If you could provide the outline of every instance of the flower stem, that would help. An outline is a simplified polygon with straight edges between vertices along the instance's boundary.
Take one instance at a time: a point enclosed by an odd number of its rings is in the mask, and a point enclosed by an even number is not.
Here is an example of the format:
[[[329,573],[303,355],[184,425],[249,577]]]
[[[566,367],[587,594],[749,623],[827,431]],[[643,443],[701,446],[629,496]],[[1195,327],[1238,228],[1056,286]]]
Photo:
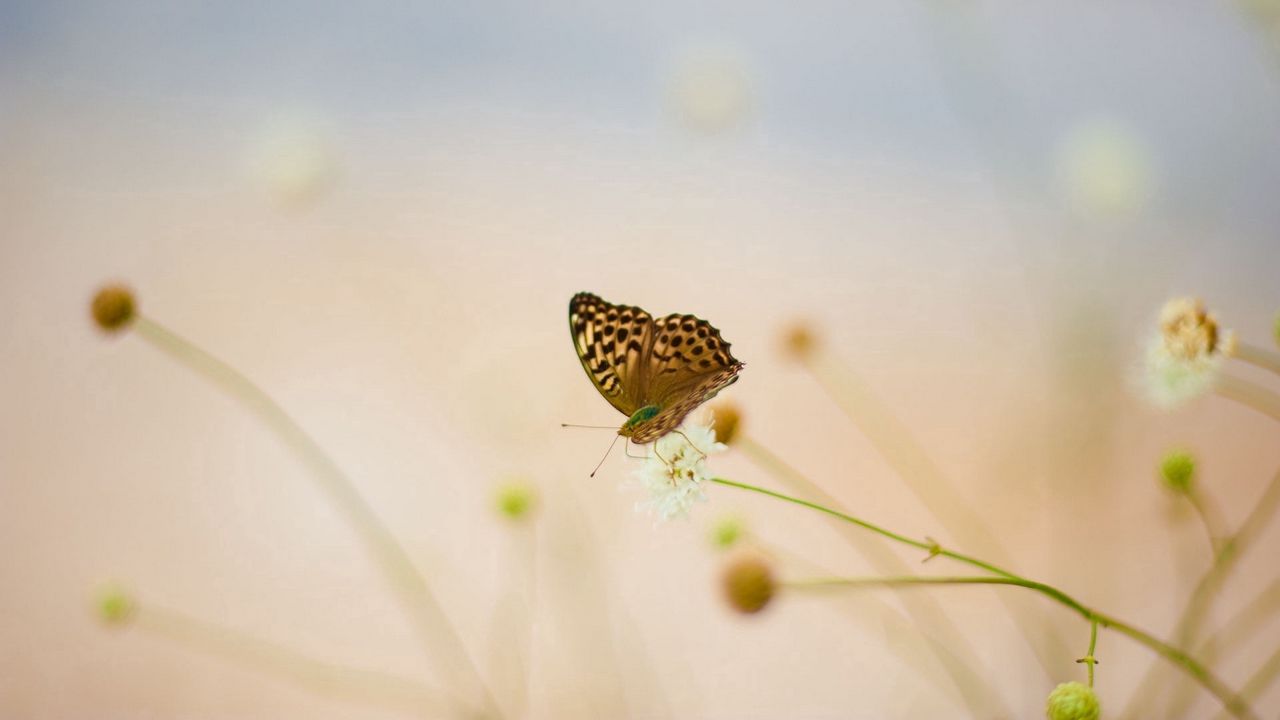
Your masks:
[[[818,580],[809,582],[808,586],[890,586],[956,584],[996,584],[1020,586],[1037,592],[1073,610],[1089,621],[1118,632],[1147,647],[1182,669],[1215,696],[1232,715],[1238,718],[1257,719],[1246,701],[1209,670],[1185,652],[1124,621],[1089,607],[1053,586],[1018,576],[970,556],[942,549],[938,554],[995,573],[997,577],[922,577],[914,576]],[[911,539],[850,515],[826,508],[820,505],[763,488],[720,478],[711,478],[715,483],[758,493],[835,516],[888,538],[920,549],[937,550],[936,544]]]
[[[1280,375],[1280,355],[1270,350],[1242,342],[1238,342],[1232,356],[1242,361],[1271,372]]]
[[[1258,697],[1280,676],[1280,649],[1276,649],[1268,658],[1246,681],[1241,691],[1241,696],[1248,700]]]
[[[919,635],[933,655],[938,667],[944,671],[971,715],[975,717],[1001,717],[1009,715],[991,681],[977,670],[978,660],[969,641],[933,598],[919,594],[900,594],[899,599]],[[733,447],[742,451],[755,463],[774,475],[794,491],[812,496],[828,507],[837,507],[837,500],[791,465],[741,430],[733,442]],[[887,575],[902,574],[908,571],[907,564],[887,548],[874,542],[873,538],[844,523],[838,523],[844,537],[859,555],[879,573]]]
[[[132,622],[139,629],[203,653],[211,654],[289,681],[312,692],[349,701],[415,712],[426,717],[437,717],[445,710],[441,695],[431,688],[413,680],[379,672],[340,666],[310,658],[290,649],[173,611],[147,605],[138,605]]]
[[[277,403],[264,391],[233,367],[148,317],[138,316],[135,326],[136,333],[156,347],[220,387],[262,420],[311,472],[312,476],[351,523],[398,594],[420,634],[427,652],[437,657],[439,666],[451,675],[450,686],[464,695],[478,696],[490,717],[500,717],[500,712],[492,695],[425,579],[418,571],[406,552],[354,485],[314,439]]]
[[[762,494],[809,508],[835,517],[883,536],[889,539],[921,549],[933,555],[948,557],[974,566],[1000,576],[1011,578],[1016,577],[1013,573],[986,562],[942,548],[935,542],[917,540],[901,535],[869,522],[825,506],[764,488],[721,478],[711,478],[712,482]]]
[[[1237,402],[1275,420],[1280,421],[1280,396],[1263,386],[1236,376],[1223,373],[1219,378],[1215,390],[1219,395]]]
[[[1175,642],[1180,648],[1192,646],[1217,594],[1242,555],[1275,514],[1280,504],[1280,472],[1277,472],[1251,511],[1235,533],[1222,539],[1212,564],[1199,579],[1175,627]],[[1158,680],[1159,669],[1152,667],[1147,672],[1133,695],[1123,716],[1130,716],[1136,711],[1137,705],[1153,691]]]
[[[1191,488],[1185,495],[1188,501],[1192,506],[1204,527],[1211,551],[1216,556],[1226,538],[1227,532],[1223,529],[1225,524],[1215,506],[1203,492],[1196,488]]]
[[[817,353],[806,360],[806,366],[815,379],[921,503],[955,539],[994,558],[998,562],[1006,562],[1009,557],[1000,540],[953,482],[889,406],[878,397],[867,382],[831,353]],[[1068,656],[1068,647],[1056,629],[1037,623],[1025,609],[1006,596],[1001,596],[1001,600],[1014,623],[1022,633],[1049,678],[1060,674],[1064,657]]]
[[[1077,661],[1087,665],[1088,685],[1091,689],[1094,685],[1094,669],[1097,662],[1095,653],[1097,638],[1098,621],[1095,617],[1090,624],[1090,640],[1088,650],[1085,657]]]

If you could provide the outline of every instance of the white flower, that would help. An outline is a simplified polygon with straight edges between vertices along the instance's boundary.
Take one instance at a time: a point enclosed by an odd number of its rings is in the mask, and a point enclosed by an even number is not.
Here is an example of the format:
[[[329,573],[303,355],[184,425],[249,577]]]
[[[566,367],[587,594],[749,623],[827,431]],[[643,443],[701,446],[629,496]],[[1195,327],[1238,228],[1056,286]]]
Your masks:
[[[730,130],[745,121],[751,107],[751,78],[740,56],[731,49],[706,46],[688,52],[680,58],[671,81],[670,91],[675,110],[686,126],[693,130],[712,134]]]
[[[1154,193],[1153,162],[1147,147],[1139,136],[1126,125],[1102,117],[1081,122],[1071,129],[1061,143],[1058,152],[1057,169],[1061,185],[1067,199],[1075,209],[1085,215],[1105,216],[1141,210]]]
[[[1231,332],[1221,332],[1213,315],[1207,312],[1202,301],[1196,298],[1176,298],[1167,302],[1161,311],[1158,333],[1151,339],[1146,352],[1144,382],[1148,395],[1155,404],[1163,408],[1172,409],[1210,390],[1215,385],[1223,360],[1233,352],[1234,336]]]
[[[327,133],[318,122],[298,117],[280,117],[272,120],[261,129],[248,148],[247,163],[251,178],[263,193],[282,207],[303,207],[318,200],[331,187],[339,172],[338,157]]]
[[[637,511],[650,511],[663,521],[686,515],[693,504],[706,499],[702,485],[709,479],[706,462],[708,455],[726,450],[726,445],[718,442],[711,425],[688,421],[680,428],[658,439],[649,449],[649,456],[640,468],[633,472],[633,476],[649,493],[649,499],[636,502]]]

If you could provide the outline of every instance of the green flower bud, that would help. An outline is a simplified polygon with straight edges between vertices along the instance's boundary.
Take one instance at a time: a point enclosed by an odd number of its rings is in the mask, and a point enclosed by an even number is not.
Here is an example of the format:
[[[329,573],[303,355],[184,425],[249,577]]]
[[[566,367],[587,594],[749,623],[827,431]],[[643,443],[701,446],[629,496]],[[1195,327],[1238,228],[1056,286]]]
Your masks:
[[[738,542],[745,533],[745,528],[741,519],[736,516],[728,515],[722,517],[715,522],[711,530],[711,542],[717,549],[728,549]]]
[[[513,520],[519,520],[528,514],[532,509],[536,501],[536,492],[531,485],[523,481],[512,481],[498,488],[495,494],[495,503],[498,510],[503,516]]]
[[[106,589],[99,594],[96,606],[97,614],[101,621],[110,626],[124,626],[132,619],[136,612],[136,605],[131,595],[117,586]]]
[[[1181,494],[1187,494],[1192,491],[1195,475],[1196,465],[1195,458],[1188,452],[1179,450],[1168,453],[1160,463],[1160,475],[1165,485],[1174,492]]]
[[[1046,713],[1047,720],[1097,720],[1100,716],[1100,706],[1097,696],[1091,688],[1081,683],[1073,681],[1060,684],[1051,692],[1047,700]]]

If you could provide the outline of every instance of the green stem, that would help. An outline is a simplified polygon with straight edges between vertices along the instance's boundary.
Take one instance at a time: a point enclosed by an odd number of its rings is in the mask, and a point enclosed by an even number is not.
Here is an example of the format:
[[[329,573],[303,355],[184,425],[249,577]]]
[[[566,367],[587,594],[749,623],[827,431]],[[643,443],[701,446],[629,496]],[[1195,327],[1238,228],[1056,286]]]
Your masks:
[[[395,589],[419,632],[428,653],[435,655],[441,668],[449,674],[454,691],[466,694],[468,685],[478,694],[489,715],[498,718],[501,714],[491,693],[425,579],[418,571],[407,553],[353,484],[313,438],[268,394],[230,365],[147,317],[138,316],[135,326],[136,332],[159,349],[216,384],[258,416],[299,459],[339,509],[343,511]]]
[[[1088,685],[1091,689],[1094,685],[1094,669],[1097,662],[1095,653],[1097,638],[1098,621],[1095,617],[1090,624],[1090,640],[1088,650],[1086,656],[1078,661],[1087,664]]]
[[[349,701],[411,711],[429,717],[438,717],[445,708],[440,695],[431,688],[409,679],[374,671],[345,667],[313,659],[290,649],[173,611],[140,604],[132,621],[140,630],[154,634],[197,651],[217,656],[291,682],[312,692]]]
[[[806,365],[815,379],[921,503],[956,540],[981,551],[998,562],[1007,562],[1008,556],[999,538],[972,506],[969,499],[944,472],[887,403],[882,401],[859,375],[831,353],[819,352],[807,358]],[[1053,677],[1061,673],[1063,660],[1069,652],[1066,643],[1056,630],[1038,623],[1006,594],[999,597],[1048,676]]]
[[[1241,696],[1250,701],[1261,695],[1280,675],[1280,649],[1276,649],[1268,658],[1246,681],[1241,691]]]
[[[764,488],[721,478],[711,478],[712,482],[762,494],[809,508],[829,515],[871,531],[892,540],[918,548],[927,552],[932,556],[942,556],[966,563],[997,575],[1012,578],[1017,577],[1012,573],[987,562],[942,548],[935,542],[916,540],[888,530],[872,523],[825,506]]]
[[[1273,373],[1280,375],[1280,355],[1270,350],[1242,342],[1238,342],[1232,356],[1237,359]]]
[[[900,601],[920,637],[932,653],[938,667],[945,672],[972,717],[1002,717],[1010,715],[989,678],[977,671],[978,661],[969,641],[933,598],[925,594],[899,595]],[[733,442],[733,447],[742,451],[754,462],[775,476],[797,493],[810,495],[829,507],[837,507],[837,500],[791,465],[745,433],[739,432]],[[846,540],[878,574],[889,575],[903,574],[908,571],[906,564],[888,548],[874,542],[875,538],[839,521],[837,526]]]
[[[1280,579],[1277,579],[1228,619],[1208,638],[1201,645],[1198,653],[1202,655],[1211,652],[1220,655],[1240,643],[1255,636],[1262,624],[1270,620],[1280,607]]]
[[[1225,524],[1216,508],[1209,498],[1196,488],[1192,488],[1185,496],[1197,514],[1205,530],[1212,554],[1217,554],[1226,538],[1227,533],[1223,528]]]
[[[913,576],[882,578],[816,580],[809,585],[884,586],[955,584],[994,584],[1020,586],[1035,591],[1073,610],[1089,621],[1114,630],[1149,648],[1187,673],[1215,696],[1232,715],[1238,718],[1257,719],[1247,702],[1208,669],[1185,652],[1124,621],[1087,606],[1055,587],[1015,575],[972,557],[943,549],[934,553],[995,573],[999,577],[957,577],[925,578]],[[797,498],[763,488],[720,478],[711,478],[715,483],[765,495],[837,517],[893,540],[921,549],[937,551],[937,545],[908,538],[852,516]]]
[[[1230,399],[1254,410],[1274,420],[1280,421],[1280,396],[1263,386],[1233,375],[1224,374],[1219,376],[1215,392],[1224,397]]]
[[[1192,647],[1217,594],[1243,554],[1274,516],[1280,504],[1280,472],[1277,472],[1251,511],[1235,533],[1223,539],[1211,565],[1198,580],[1175,626],[1175,643],[1180,647]],[[1145,674],[1121,716],[1130,717],[1136,713],[1138,704],[1144,701],[1154,690],[1159,679],[1159,669],[1153,666]]]

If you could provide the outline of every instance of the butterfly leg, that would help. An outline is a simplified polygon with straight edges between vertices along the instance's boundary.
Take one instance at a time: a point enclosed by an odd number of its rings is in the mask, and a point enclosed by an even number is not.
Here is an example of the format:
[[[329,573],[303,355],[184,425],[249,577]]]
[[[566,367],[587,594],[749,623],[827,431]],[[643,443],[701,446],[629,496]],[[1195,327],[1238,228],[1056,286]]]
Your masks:
[[[673,430],[673,432],[681,436],[691,448],[701,456],[705,460],[707,455],[699,449],[697,447],[681,430]]]
[[[647,451],[645,455],[633,455],[629,453],[629,448],[632,443],[629,440],[627,444],[624,448],[624,452],[628,458],[635,459],[643,459],[647,460],[649,456],[648,457]]]

